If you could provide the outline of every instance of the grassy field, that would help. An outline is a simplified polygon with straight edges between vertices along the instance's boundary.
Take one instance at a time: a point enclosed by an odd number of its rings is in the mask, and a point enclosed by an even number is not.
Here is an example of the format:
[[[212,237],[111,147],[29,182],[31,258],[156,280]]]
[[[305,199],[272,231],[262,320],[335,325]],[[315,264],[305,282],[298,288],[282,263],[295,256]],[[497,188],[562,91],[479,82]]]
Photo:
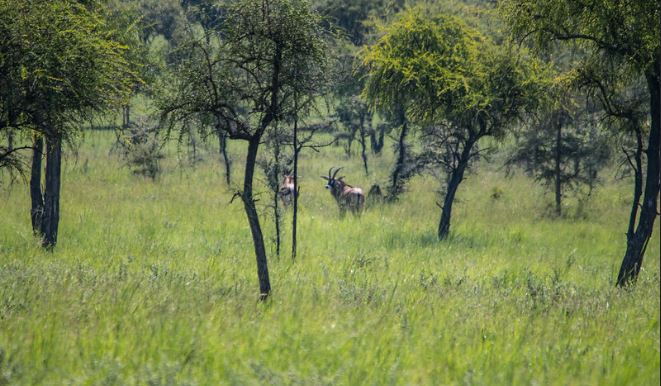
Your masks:
[[[28,188],[19,182],[0,194],[0,384],[87,385],[345,384],[556,385],[659,385],[660,277],[658,220],[638,285],[627,292],[613,287],[624,249],[631,181],[614,179],[612,171],[578,216],[575,204],[568,205],[568,216],[557,220],[545,215],[552,198],[525,176],[504,177],[496,162],[484,163],[460,187],[449,241],[438,242],[435,235],[440,209],[436,206],[438,183],[430,177],[414,179],[400,203],[370,210],[359,218],[339,218],[336,206],[319,177],[331,166],[345,166],[347,182],[364,187],[384,179],[392,160],[390,147],[382,157],[370,159],[373,175],[364,177],[358,156],[347,160],[339,147],[306,153],[302,162],[299,260],[292,264],[289,255],[290,223],[285,226],[284,256],[275,257],[268,194],[261,194],[259,203],[268,244],[273,292],[268,302],[259,303],[256,267],[247,221],[240,203],[228,203],[236,187],[226,187],[213,146],[197,166],[178,165],[171,149],[161,178],[155,182],[133,176],[117,156],[109,153],[113,133],[89,131],[82,140],[77,158],[70,155],[64,164],[59,242],[54,252],[44,252],[30,234]],[[236,166],[243,161],[239,144],[232,144]],[[238,167],[233,178],[237,184],[243,175]]]

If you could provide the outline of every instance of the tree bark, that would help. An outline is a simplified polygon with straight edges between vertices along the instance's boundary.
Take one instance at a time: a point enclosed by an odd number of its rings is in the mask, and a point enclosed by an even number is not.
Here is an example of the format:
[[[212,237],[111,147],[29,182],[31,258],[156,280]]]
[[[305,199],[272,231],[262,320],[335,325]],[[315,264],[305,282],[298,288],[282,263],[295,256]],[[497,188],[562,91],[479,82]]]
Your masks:
[[[275,190],[273,197],[274,220],[276,233],[276,255],[279,260],[280,255],[281,245],[281,223],[279,203],[279,191]]]
[[[368,161],[366,147],[366,141],[365,139],[366,135],[364,126],[365,122],[366,114],[361,114],[360,119],[360,125],[359,130],[361,150],[361,156],[366,176],[370,175],[369,174],[368,165]]]
[[[402,121],[403,122],[398,142],[398,153],[395,165],[391,174],[390,185],[388,192],[387,200],[391,202],[396,201],[403,190],[401,175],[403,171],[406,158],[406,139],[409,129],[407,120],[403,116]]]
[[[660,89],[661,85],[659,73],[659,61],[658,56],[653,69],[647,76],[648,88],[650,95],[650,103],[651,125],[646,153],[647,159],[647,170],[644,194],[639,220],[634,235],[627,241],[627,247],[618,276],[617,285],[623,287],[635,283],[639,274],[647,244],[652,234],[655,220],[657,216],[657,202],[659,194],[659,142],[660,138],[659,133],[661,122],[661,104]]]
[[[464,174],[470,158],[470,153],[475,142],[474,140],[469,138],[464,147],[461,154],[456,168],[451,173],[446,194],[444,200],[441,216],[438,229],[438,236],[439,240],[443,240],[447,238],[449,234],[452,208],[453,204],[459,185],[463,180]]]
[[[291,255],[292,261],[295,261],[297,256],[297,226],[298,204],[299,189],[298,182],[298,161],[301,148],[298,142],[298,116],[296,115],[294,120],[293,129],[293,165],[294,187],[293,207],[292,228],[292,253]],[[295,99],[295,111],[298,111],[298,105]]]
[[[627,234],[627,242],[629,243],[633,239],[640,201],[642,194],[643,184],[643,180],[642,157],[644,149],[643,146],[642,131],[638,123],[634,121],[634,128],[636,136],[636,150],[634,156],[635,165],[634,166],[634,191]]]
[[[31,200],[31,220],[33,232],[36,236],[43,237],[42,230],[42,223],[44,211],[44,202],[41,184],[42,176],[43,139],[43,137],[35,135],[33,138],[33,144],[30,181],[29,184]]]
[[[251,231],[256,258],[258,275],[260,290],[260,299],[265,300],[271,291],[267,259],[263,236],[253,196],[253,179],[260,138],[259,136],[254,136],[249,142],[248,152],[246,158],[244,182],[243,191],[241,195]]]
[[[556,126],[555,162],[555,166],[554,170],[555,178],[555,211],[557,216],[560,217],[562,214],[562,190],[561,173],[562,141],[562,128],[561,119],[558,115],[555,122]]]
[[[62,143],[60,135],[55,134],[46,136],[46,169],[44,197],[44,216],[41,224],[43,237],[42,245],[47,248],[52,248],[56,245],[57,241],[59,221],[59,207],[61,180],[61,149]]]
[[[125,130],[130,124],[130,105],[127,104],[122,106],[122,125]]]
[[[12,129],[11,128],[8,132],[7,143],[7,150],[8,152],[12,152],[14,148],[14,133]]]
[[[384,144],[385,132],[385,125],[382,124],[377,126],[377,129],[373,129],[373,123],[372,119],[373,117],[371,112],[368,117],[368,124],[369,128],[368,130],[370,138],[371,147],[373,154],[380,154]],[[378,131],[378,137],[376,136]]]
[[[222,156],[225,169],[225,176],[226,184],[229,186],[231,182],[231,161],[228,154],[227,149],[227,135],[219,129],[218,131],[219,145],[220,155]]]

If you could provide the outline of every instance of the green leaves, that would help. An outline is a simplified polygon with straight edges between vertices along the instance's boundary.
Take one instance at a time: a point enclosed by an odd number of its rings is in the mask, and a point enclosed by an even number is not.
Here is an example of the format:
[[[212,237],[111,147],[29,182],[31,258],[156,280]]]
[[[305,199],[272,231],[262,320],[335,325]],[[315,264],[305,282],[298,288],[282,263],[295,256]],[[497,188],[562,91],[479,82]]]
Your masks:
[[[0,0],[0,23],[7,32],[0,45],[0,51],[6,55],[8,60],[2,62],[7,66],[0,75],[0,84],[13,84],[12,88],[0,87],[1,99],[9,98],[8,93],[13,93],[12,98],[25,110],[36,115],[30,118],[36,125],[43,125],[37,115],[50,117],[49,130],[62,130],[78,117],[92,110],[104,109],[121,103],[127,99],[134,84],[139,81],[126,57],[129,50],[127,45],[113,39],[114,30],[109,27],[95,3],[86,6],[74,1],[53,1],[15,2],[7,0]]]
[[[529,65],[535,61],[526,57],[526,61],[520,61],[517,48],[504,46],[497,47],[485,37],[456,18],[443,15],[428,15],[424,8],[415,8],[405,12],[382,31],[382,36],[375,45],[365,50],[363,62],[368,74],[363,94],[373,107],[386,110],[403,108],[410,119],[422,124],[427,124],[447,121],[466,129],[476,125],[477,119],[481,117],[484,134],[494,134],[519,115],[530,97],[534,69]]]

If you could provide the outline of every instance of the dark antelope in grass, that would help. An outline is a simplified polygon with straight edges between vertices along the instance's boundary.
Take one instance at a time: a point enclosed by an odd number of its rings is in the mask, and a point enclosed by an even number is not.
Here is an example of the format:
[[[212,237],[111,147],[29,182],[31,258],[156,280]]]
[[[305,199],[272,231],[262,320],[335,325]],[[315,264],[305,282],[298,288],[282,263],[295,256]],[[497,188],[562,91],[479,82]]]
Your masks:
[[[338,203],[341,213],[343,213],[347,210],[349,210],[353,213],[358,213],[363,209],[365,201],[365,196],[361,188],[352,186],[343,181],[344,176],[336,178],[337,173],[343,168],[337,168],[333,173],[333,167],[331,167],[328,172],[328,176],[320,176],[327,181],[325,189],[329,189],[332,195]]]

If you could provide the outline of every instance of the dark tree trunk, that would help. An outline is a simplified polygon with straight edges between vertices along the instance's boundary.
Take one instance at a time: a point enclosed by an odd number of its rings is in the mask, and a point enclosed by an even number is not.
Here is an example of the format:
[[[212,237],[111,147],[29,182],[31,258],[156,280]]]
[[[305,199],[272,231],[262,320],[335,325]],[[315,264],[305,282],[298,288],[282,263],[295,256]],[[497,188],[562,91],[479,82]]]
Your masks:
[[[279,259],[280,255],[281,245],[281,223],[279,203],[279,191],[275,190],[273,197],[273,201],[274,205],[273,207],[274,211],[274,218],[276,234],[276,255]]]
[[[368,161],[366,149],[366,135],[364,126],[365,124],[365,114],[361,114],[360,119],[360,125],[359,129],[360,131],[359,136],[360,134],[361,156],[366,176],[369,175],[368,165]]]
[[[629,224],[627,232],[627,242],[629,243],[633,239],[637,216],[638,216],[638,211],[640,204],[640,199],[642,195],[643,182],[642,155],[644,150],[643,146],[642,131],[638,123],[634,123],[634,128],[636,136],[636,150],[634,156],[634,191],[630,216]]]
[[[59,207],[61,180],[61,151],[62,143],[60,135],[50,135],[46,137],[46,165],[44,199],[44,214],[42,224],[43,246],[47,248],[53,248],[57,242],[59,219]]]
[[[371,148],[374,154],[380,154],[381,151],[384,145],[385,132],[386,128],[384,124],[378,125],[376,130],[372,128],[372,115],[370,114],[368,118],[369,132]],[[376,136],[378,132],[378,137]]]
[[[231,161],[228,154],[227,149],[227,134],[218,129],[219,147],[221,157],[222,156],[225,169],[225,176],[226,184],[229,186],[231,182]]]
[[[29,182],[31,201],[31,220],[33,232],[36,236],[43,237],[42,230],[42,223],[44,211],[44,202],[41,184],[42,176],[43,139],[41,136],[34,136],[33,143],[31,170],[30,182]]]
[[[295,261],[297,256],[297,225],[298,203],[298,198],[300,190],[298,183],[298,162],[299,154],[301,149],[298,143],[298,133],[297,116],[294,121],[293,134],[293,165],[294,187],[293,207],[292,228],[292,256],[291,254],[292,261]]]
[[[559,117],[556,117],[556,133],[555,156],[555,166],[554,170],[555,180],[555,211],[557,216],[560,217],[562,214],[562,193],[561,170],[562,144],[562,125]]]
[[[8,152],[12,152],[14,148],[14,134],[12,130],[10,129],[8,133],[7,144],[7,150]]]
[[[449,236],[452,207],[459,185],[463,180],[464,174],[469,162],[471,150],[475,142],[473,139],[469,139],[465,144],[455,169],[451,172],[446,193],[444,200],[438,231],[438,236],[441,241],[445,239]]]
[[[629,238],[626,250],[618,276],[617,283],[620,287],[635,283],[641,268],[646,247],[653,231],[654,222],[657,215],[657,201],[659,194],[659,142],[660,138],[659,133],[661,122],[661,106],[659,70],[659,61],[658,56],[654,68],[647,77],[650,100],[651,125],[646,153],[647,159],[647,170],[643,200],[637,227],[633,237]]]
[[[275,167],[273,171],[274,177],[273,184],[273,199],[274,219],[276,235],[276,255],[279,259],[281,248],[281,216],[279,204],[279,195],[280,187],[277,179],[282,175],[280,168],[280,142],[278,138],[277,128],[276,126],[275,140],[273,145],[274,147],[274,159]]]
[[[130,123],[130,105],[126,105],[122,106],[122,124],[123,128],[128,128],[128,127]]]
[[[263,301],[269,294],[271,289],[270,284],[266,251],[262,232],[253,196],[253,178],[260,139],[258,135],[250,139],[246,160],[244,182],[242,195],[242,199],[252,235],[256,258],[258,275],[260,290],[260,297]]]
[[[406,138],[409,130],[406,118],[402,118],[403,123],[401,129],[397,148],[398,152],[396,161],[390,179],[390,185],[388,192],[387,200],[391,202],[396,201],[403,190],[403,182],[401,178],[405,165],[406,157]]]
[[[351,149],[353,142],[355,139],[356,133],[359,129],[355,127],[351,127],[350,131],[347,136],[347,144],[345,148],[345,153],[347,157],[351,157]]]

